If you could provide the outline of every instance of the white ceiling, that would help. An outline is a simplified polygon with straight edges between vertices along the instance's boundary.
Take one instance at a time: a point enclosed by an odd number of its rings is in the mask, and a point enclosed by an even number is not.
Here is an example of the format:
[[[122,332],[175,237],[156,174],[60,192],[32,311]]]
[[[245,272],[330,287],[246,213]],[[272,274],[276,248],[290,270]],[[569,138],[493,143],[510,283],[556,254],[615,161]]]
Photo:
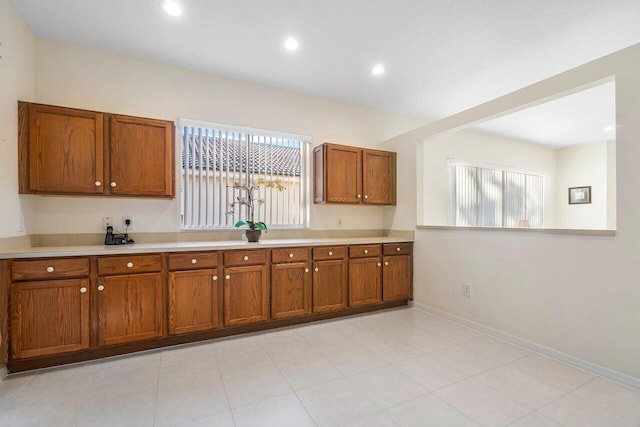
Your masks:
[[[160,0],[10,0],[37,36],[173,64],[281,88],[335,99],[429,120],[439,119],[487,101],[625,47],[640,42],[640,0],[223,0],[182,0],[184,14],[177,18],[166,15],[160,7]],[[300,50],[293,54],[282,49],[283,39],[291,34],[300,40]],[[377,63],[385,63],[386,73],[379,77],[371,76],[370,69]]]
[[[600,141],[616,139],[615,82],[610,82],[507,115],[473,126],[472,129],[478,130],[515,139],[558,148]],[[614,128],[610,130],[605,128]]]

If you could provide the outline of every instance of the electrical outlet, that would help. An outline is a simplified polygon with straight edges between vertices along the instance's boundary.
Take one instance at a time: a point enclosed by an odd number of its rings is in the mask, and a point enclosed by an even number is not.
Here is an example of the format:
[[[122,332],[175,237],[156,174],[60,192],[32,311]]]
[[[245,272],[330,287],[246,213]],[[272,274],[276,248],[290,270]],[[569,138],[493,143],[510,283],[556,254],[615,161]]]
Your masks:
[[[471,298],[472,296],[472,285],[469,283],[464,283],[463,286],[463,296],[466,297]]]
[[[341,217],[337,217],[337,226],[342,226],[343,220],[343,218]]]
[[[24,232],[25,230],[25,228],[24,215],[20,215],[19,219],[18,230],[16,231],[20,232]]]
[[[122,219],[122,230],[125,230],[130,231],[134,229],[134,217],[132,216],[123,216]]]
[[[113,221],[113,217],[107,216],[102,218],[103,224],[103,229],[106,229],[106,227],[111,226],[113,227],[114,222]]]

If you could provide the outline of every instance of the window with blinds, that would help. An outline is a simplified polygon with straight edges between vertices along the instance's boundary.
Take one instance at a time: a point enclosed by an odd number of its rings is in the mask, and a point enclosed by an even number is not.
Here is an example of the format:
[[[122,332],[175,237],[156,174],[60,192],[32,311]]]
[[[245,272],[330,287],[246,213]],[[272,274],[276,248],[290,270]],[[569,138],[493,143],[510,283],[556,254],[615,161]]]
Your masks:
[[[460,226],[495,227],[518,227],[525,219],[531,227],[543,227],[543,199],[544,189],[543,176],[522,171],[464,163],[449,160],[449,164],[451,183],[451,220],[453,225]]]
[[[238,220],[248,220],[246,206],[233,207],[233,203],[246,196],[237,185],[249,187],[256,183],[260,186],[255,195],[255,221],[263,221],[271,228],[298,228],[307,227],[309,223],[309,162],[310,138],[261,130],[198,122],[182,119],[179,123],[181,138],[181,166],[180,183],[181,229],[231,229]]]

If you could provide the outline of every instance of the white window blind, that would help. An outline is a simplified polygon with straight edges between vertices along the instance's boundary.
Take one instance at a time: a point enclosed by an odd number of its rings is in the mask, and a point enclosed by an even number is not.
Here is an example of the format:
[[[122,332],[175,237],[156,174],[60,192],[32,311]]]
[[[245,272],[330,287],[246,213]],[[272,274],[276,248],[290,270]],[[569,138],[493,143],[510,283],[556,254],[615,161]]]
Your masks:
[[[452,224],[458,226],[499,227],[516,227],[521,220],[527,220],[531,227],[543,227],[543,176],[520,171],[468,164],[451,161],[449,163],[451,182],[451,208]]]
[[[181,137],[181,170],[180,179],[181,229],[218,229],[233,228],[236,221],[248,219],[245,207],[230,209],[229,205],[244,195],[233,185],[237,183],[249,186],[255,182],[279,183],[279,185],[261,185],[256,195],[260,202],[255,204],[255,221],[263,221],[271,228],[290,228],[307,227],[309,220],[309,138],[253,129],[183,120],[179,122]]]

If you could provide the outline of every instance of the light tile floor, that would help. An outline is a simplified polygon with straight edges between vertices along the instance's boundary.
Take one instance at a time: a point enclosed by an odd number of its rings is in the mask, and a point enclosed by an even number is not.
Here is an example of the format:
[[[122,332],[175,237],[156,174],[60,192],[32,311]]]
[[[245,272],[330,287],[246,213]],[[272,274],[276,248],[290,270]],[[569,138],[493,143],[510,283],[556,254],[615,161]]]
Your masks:
[[[0,426],[190,426],[296,426],[517,426],[640,426],[640,392],[412,308],[395,310],[180,347],[12,377],[0,383]]]

